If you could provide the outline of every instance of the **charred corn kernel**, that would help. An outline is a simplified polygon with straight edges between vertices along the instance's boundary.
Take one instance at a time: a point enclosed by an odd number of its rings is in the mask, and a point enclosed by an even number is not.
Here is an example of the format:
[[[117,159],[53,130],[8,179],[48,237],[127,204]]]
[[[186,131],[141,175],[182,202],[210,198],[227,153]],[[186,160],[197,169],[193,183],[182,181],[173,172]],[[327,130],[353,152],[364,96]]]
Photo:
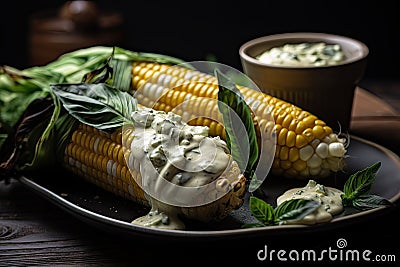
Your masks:
[[[325,177],[343,167],[346,150],[345,146],[346,140],[338,137],[326,123],[315,115],[308,112],[292,104],[264,93],[238,85],[238,88],[253,111],[254,121],[258,123],[261,132],[274,131],[276,138],[276,149],[271,169],[274,174],[305,179],[309,179],[311,174],[314,178]],[[209,101],[217,99],[218,93],[218,84],[215,77],[196,70],[188,69],[181,66],[142,62],[132,62],[132,93],[137,96],[138,102],[142,105],[167,112],[171,110],[182,113],[184,117],[190,119],[190,125],[201,125],[210,127],[210,133],[221,136],[225,140],[225,132],[222,125],[216,122],[222,122],[218,109],[216,101]],[[270,120],[271,115],[275,123],[274,126],[265,126]],[[158,79],[153,79],[156,69],[158,73]],[[159,88],[156,92],[148,88]],[[177,77],[177,83],[173,77]],[[189,103],[184,103],[190,99]]]

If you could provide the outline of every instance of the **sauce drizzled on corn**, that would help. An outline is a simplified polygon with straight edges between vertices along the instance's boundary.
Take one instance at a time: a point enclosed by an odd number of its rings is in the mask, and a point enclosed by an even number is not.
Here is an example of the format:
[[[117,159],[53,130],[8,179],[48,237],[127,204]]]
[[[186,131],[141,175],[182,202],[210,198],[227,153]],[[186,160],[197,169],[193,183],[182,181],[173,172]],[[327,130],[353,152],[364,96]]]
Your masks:
[[[278,47],[274,47],[262,53],[256,57],[260,61],[269,64],[287,66],[323,66],[339,64],[345,60],[345,56],[340,45],[336,44],[329,44],[322,42],[316,43],[309,43],[287,44]]]
[[[134,112],[132,116],[134,123],[134,137],[131,144],[131,157],[128,161],[129,168],[136,170],[140,165],[141,186],[148,194],[148,199],[151,205],[151,211],[146,215],[134,220],[134,224],[163,228],[178,229],[185,227],[178,217],[179,208],[174,208],[192,201],[192,205],[199,201],[199,205],[216,200],[230,190],[231,182],[225,178],[219,179],[232,160],[225,142],[219,137],[209,137],[209,129],[205,126],[191,126],[183,122],[180,115],[144,108]],[[197,188],[205,185],[210,185],[209,189],[205,189],[204,193],[198,189],[194,189],[191,193],[180,195],[178,191],[185,187]],[[216,183],[212,183],[218,179]]]

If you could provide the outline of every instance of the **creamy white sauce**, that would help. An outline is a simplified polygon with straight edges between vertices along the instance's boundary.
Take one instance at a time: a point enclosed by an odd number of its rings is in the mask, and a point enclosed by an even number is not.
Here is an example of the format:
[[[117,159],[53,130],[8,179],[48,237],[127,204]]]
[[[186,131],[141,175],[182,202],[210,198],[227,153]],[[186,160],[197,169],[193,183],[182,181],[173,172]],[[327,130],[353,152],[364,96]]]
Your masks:
[[[343,193],[341,190],[331,187],[327,187],[323,185],[317,183],[313,180],[309,180],[306,186],[301,188],[294,188],[287,191],[283,194],[277,198],[277,205],[279,205],[283,202],[287,200],[304,198],[305,199],[313,200],[320,204],[319,208],[318,208],[313,212],[302,219],[297,221],[290,222],[288,223],[295,224],[313,224],[318,223],[327,222],[331,221],[334,215],[338,214],[343,211],[343,207],[341,197]]]
[[[262,53],[256,57],[259,61],[269,64],[287,66],[322,66],[338,64],[345,60],[345,56],[340,45],[336,44],[329,44],[322,42],[317,43],[308,43],[286,44],[282,46],[272,48]]]
[[[137,182],[142,186],[151,205],[151,211],[145,216],[136,219],[131,223],[152,227],[158,227],[172,229],[181,229],[185,226],[179,219],[179,209],[183,206],[197,206],[214,201],[228,192],[231,188],[231,183],[227,180],[216,181],[227,168],[232,160],[225,142],[218,137],[208,137],[209,128],[202,126],[191,126],[181,121],[181,117],[173,113],[167,113],[147,108],[143,108],[132,113],[134,124],[133,138],[129,148],[131,152],[128,162],[129,169],[134,169],[140,173],[142,180]],[[182,190],[182,186],[187,189]]]

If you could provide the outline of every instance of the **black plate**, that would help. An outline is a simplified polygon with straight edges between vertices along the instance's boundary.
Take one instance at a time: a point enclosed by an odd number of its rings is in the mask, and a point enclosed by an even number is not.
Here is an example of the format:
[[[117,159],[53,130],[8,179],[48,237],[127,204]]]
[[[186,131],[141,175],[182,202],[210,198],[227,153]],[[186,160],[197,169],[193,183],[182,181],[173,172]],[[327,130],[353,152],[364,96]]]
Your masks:
[[[187,230],[167,230],[137,226],[130,223],[136,217],[146,214],[149,209],[119,197],[113,194],[70,174],[66,170],[61,173],[43,175],[39,177],[22,177],[18,179],[25,185],[73,215],[86,222],[110,232],[136,236],[175,238],[210,238],[247,237],[265,235],[271,235],[303,231],[319,231],[334,227],[340,227],[344,225],[369,218],[389,209],[381,208],[365,211],[347,210],[334,218],[331,222],[312,226],[296,225],[273,226],[247,229],[241,228],[244,223],[255,222],[249,211],[247,200],[240,209],[233,213],[220,223],[206,224],[190,221],[186,222]],[[351,174],[381,160],[382,165],[378,173],[376,181],[371,190],[374,193],[386,198],[395,203],[400,199],[400,158],[388,149],[369,141],[352,135],[348,149],[347,167],[344,172],[338,173],[335,177],[320,181],[322,184],[342,188],[345,178]],[[277,177],[267,177],[262,187],[267,201],[275,205],[275,198],[290,188],[304,186],[307,181],[288,179]]]

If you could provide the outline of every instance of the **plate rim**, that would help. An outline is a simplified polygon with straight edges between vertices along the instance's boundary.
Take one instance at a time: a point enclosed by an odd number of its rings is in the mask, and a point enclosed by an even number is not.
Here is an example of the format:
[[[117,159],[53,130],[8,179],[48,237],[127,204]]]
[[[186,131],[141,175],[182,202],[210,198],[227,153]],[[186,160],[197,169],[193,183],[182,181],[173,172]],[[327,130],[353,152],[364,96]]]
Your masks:
[[[38,193],[55,204],[61,207],[72,215],[81,217],[87,221],[93,221],[96,223],[105,224],[109,227],[116,227],[122,230],[121,227],[125,230],[132,231],[132,234],[139,235],[153,235],[159,237],[191,237],[200,238],[204,237],[208,238],[217,237],[237,237],[263,233],[276,234],[287,231],[291,232],[299,229],[313,232],[324,229],[338,227],[346,222],[350,223],[355,220],[364,218],[370,214],[374,213],[378,214],[391,209],[391,207],[381,207],[363,211],[334,218],[329,222],[315,225],[290,225],[268,226],[252,228],[231,229],[221,230],[206,230],[202,231],[190,230],[178,230],[162,229],[137,225],[100,214],[88,209],[79,206],[72,202],[67,200],[50,190],[27,177],[23,175],[17,178],[23,185]],[[394,161],[400,169],[400,157],[388,148],[374,142],[358,136],[350,134],[350,138],[378,149]],[[400,191],[388,200],[393,203],[399,202],[400,198]]]

